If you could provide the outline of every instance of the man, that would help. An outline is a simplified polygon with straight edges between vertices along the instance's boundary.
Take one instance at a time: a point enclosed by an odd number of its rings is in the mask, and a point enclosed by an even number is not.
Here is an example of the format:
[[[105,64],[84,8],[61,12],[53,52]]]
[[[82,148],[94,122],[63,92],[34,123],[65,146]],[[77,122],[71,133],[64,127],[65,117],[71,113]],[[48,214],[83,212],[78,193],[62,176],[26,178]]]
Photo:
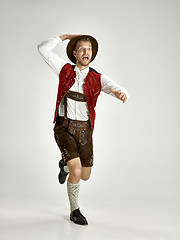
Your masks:
[[[38,49],[43,58],[50,66],[52,68],[59,78],[59,83],[54,120],[54,136],[62,155],[62,159],[59,163],[60,171],[58,177],[61,184],[65,182],[67,175],[69,174],[67,182],[67,190],[70,203],[70,207],[71,211],[70,216],[70,220],[77,224],[84,225],[88,224],[87,220],[80,211],[78,203],[78,198],[80,186],[80,179],[85,180],[89,179],[91,172],[91,168],[93,165],[93,142],[92,138],[95,121],[95,108],[98,97],[101,91],[120,99],[124,104],[129,96],[127,90],[119,85],[104,74],[100,74],[95,70],[89,67],[90,62],[95,58],[98,50],[98,41],[93,37],[88,35],[76,34],[63,34],[63,35],[50,38],[38,45]],[[67,46],[67,54],[69,58],[75,65],[71,65],[56,55],[53,51],[57,44],[67,39],[70,40]]]

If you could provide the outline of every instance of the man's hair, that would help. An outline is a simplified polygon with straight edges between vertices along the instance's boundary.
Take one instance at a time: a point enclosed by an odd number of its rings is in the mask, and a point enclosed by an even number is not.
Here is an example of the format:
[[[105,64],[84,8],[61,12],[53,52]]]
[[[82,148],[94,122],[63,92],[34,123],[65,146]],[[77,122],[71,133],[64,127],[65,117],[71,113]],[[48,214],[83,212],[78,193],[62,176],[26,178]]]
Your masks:
[[[76,42],[74,46],[74,50],[73,48],[74,51],[76,47],[78,42],[83,41],[87,41],[91,43],[92,46],[92,44],[91,39],[88,37],[84,37],[76,41]]]

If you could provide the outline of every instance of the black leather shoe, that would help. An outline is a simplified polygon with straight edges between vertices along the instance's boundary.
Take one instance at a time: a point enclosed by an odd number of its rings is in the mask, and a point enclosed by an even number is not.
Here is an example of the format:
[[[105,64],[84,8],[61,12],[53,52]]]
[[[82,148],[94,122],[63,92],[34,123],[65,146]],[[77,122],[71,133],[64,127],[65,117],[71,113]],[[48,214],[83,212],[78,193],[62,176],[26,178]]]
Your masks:
[[[58,175],[58,179],[61,185],[62,184],[65,182],[66,178],[69,173],[67,173],[65,172],[63,167],[64,167],[62,160],[60,160],[59,163],[60,173]]]
[[[73,212],[71,212],[70,216],[70,220],[77,224],[82,225],[88,225],[88,223],[86,219],[81,213],[79,209],[74,210]]]

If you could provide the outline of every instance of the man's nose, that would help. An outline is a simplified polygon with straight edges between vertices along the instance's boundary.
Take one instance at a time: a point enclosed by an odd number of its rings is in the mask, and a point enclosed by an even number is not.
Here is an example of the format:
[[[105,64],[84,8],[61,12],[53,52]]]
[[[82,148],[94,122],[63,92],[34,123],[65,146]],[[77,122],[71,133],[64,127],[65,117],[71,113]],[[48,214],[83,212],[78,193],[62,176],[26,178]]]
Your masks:
[[[84,54],[86,54],[87,50],[88,49],[84,48]]]

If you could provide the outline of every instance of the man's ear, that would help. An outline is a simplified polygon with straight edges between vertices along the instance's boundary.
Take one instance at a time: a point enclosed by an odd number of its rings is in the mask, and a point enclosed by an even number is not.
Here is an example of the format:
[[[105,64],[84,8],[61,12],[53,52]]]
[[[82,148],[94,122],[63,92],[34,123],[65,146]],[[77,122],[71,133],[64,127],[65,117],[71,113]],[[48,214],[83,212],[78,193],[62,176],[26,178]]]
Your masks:
[[[76,51],[74,49],[73,52],[74,57],[76,57]]]

